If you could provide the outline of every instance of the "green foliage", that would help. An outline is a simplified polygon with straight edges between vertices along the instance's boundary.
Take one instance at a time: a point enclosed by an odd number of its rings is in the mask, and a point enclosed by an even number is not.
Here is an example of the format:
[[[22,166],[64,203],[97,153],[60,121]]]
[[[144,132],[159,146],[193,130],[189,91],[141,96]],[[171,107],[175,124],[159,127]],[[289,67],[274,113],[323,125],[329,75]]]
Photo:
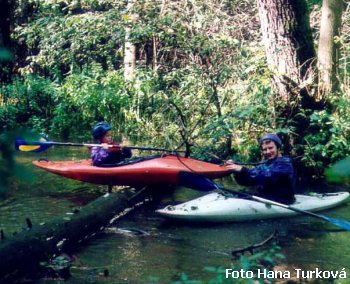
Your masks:
[[[192,146],[193,157],[210,159],[213,153],[221,159],[226,159],[228,155],[241,162],[261,159],[256,141],[262,133],[276,131],[287,136],[297,136],[292,116],[279,121],[277,112],[278,106],[271,84],[271,74],[268,70],[259,31],[260,26],[253,1],[154,1],[135,1],[132,7],[127,6],[127,2],[116,0],[46,0],[42,1],[26,0],[17,3],[16,20],[13,36],[25,57],[18,59],[18,77],[9,85],[0,87],[0,129],[13,129],[19,124],[66,139],[90,139],[90,127],[98,120],[107,120],[113,124],[117,132],[124,133],[131,142],[174,148],[186,142]],[[320,111],[298,110],[297,116],[312,120],[303,142],[293,146],[305,154],[303,161],[307,166],[323,168],[349,154],[349,86],[349,13],[345,11],[343,35],[337,40],[342,44],[339,75],[342,93],[330,101],[331,108]],[[123,58],[126,26],[130,29],[130,38],[137,48],[137,72],[133,82],[125,82],[123,76]],[[321,1],[308,1],[309,6],[320,5]]]
[[[113,2],[113,9],[111,2],[107,1],[103,3],[100,1],[58,1],[43,1],[33,21],[24,26],[18,26],[15,33],[15,38],[18,42],[26,45],[32,50],[33,54],[27,58],[29,62],[27,65],[19,70],[23,74],[28,73],[39,72],[60,80],[66,75],[81,71],[84,66],[88,66],[95,63],[99,63],[105,70],[119,67],[121,60],[121,52],[117,50],[122,47],[123,29],[122,17],[118,5]]]
[[[120,131],[124,130],[120,126],[124,124],[124,111],[130,103],[129,98],[124,86],[124,82],[121,75],[114,71],[102,72],[100,65],[96,64],[84,69],[82,73],[77,74],[73,74],[65,78],[62,84],[57,89],[57,93],[55,100],[57,106],[54,112],[54,117],[52,121],[52,132],[58,135],[63,133],[65,137],[72,135],[76,137],[90,135],[90,133],[81,132],[81,129],[90,130],[92,124],[100,120],[110,121]],[[80,129],[76,129],[74,125],[81,125]]]
[[[310,8],[315,5],[320,6],[321,8],[322,4],[322,0],[307,0],[307,3]]]
[[[10,85],[0,87],[0,99],[2,100],[2,104],[0,108],[0,129],[5,130],[12,130],[18,127],[18,125],[25,125],[39,132],[43,132],[49,128],[50,123],[55,105],[54,106],[53,98],[55,90],[53,82],[41,77],[29,75],[22,78],[17,79]]]
[[[231,13],[237,7],[225,2],[228,10],[224,10],[218,5],[195,1],[188,7],[179,1],[162,5],[158,2],[137,2],[129,12],[123,1],[41,1],[32,17],[25,26],[16,26],[15,39],[28,47],[30,54],[27,58],[28,64],[19,70],[21,74],[37,73],[54,80],[52,96],[56,108],[47,122],[46,130],[66,138],[70,136],[83,136],[81,129],[87,131],[96,120],[104,119],[111,121],[117,126],[117,130],[125,132],[133,140],[146,140],[153,144],[163,144],[174,147],[186,141],[203,147],[217,145],[224,145],[234,132],[236,141],[247,141],[252,144],[249,133],[255,131],[259,123],[252,125],[249,120],[257,117],[267,125],[269,112],[264,111],[260,102],[269,92],[268,76],[258,77],[266,71],[262,49],[254,43],[254,36],[256,32],[248,29],[237,29],[238,20]],[[145,51],[145,45],[154,40],[158,41],[157,52],[161,60],[157,74],[150,70],[139,68],[136,80],[130,84],[123,81],[120,70],[123,53],[125,26],[129,24],[130,14],[137,14],[137,18],[133,22],[131,33],[132,42],[139,43],[140,52]],[[250,46],[243,41],[242,35],[244,40],[253,39]],[[242,145],[241,149],[248,149]],[[36,124],[40,124],[37,118]]]
[[[349,185],[350,181],[350,158],[347,158],[336,163],[331,167],[326,170],[326,175],[327,181],[331,182],[332,183],[336,183]]]
[[[314,111],[310,117],[310,134],[305,137],[305,141],[307,142],[307,146],[305,149],[305,155],[304,160],[311,166],[316,166],[320,168],[326,167],[330,164],[332,164],[349,155],[350,153],[350,113],[349,108],[350,100],[345,97],[343,98],[337,98],[333,102],[333,110]]]
[[[230,14],[236,7],[227,2],[228,9],[224,10],[218,5],[195,1],[190,7],[176,2],[163,6],[155,2],[138,2],[129,13],[136,13],[138,17],[132,27],[132,41],[140,44],[141,53],[144,45],[155,37],[159,43],[157,51],[161,60],[157,74],[147,68],[139,68],[135,81],[130,84],[124,82],[120,68],[125,25],[130,21],[123,2],[106,2],[105,7],[98,1],[55,1],[41,1],[29,24],[16,27],[15,38],[19,43],[25,43],[32,52],[27,58],[28,64],[19,70],[21,74],[40,73],[54,81],[50,84],[44,84],[39,93],[47,93],[46,89],[52,88],[51,98],[56,107],[46,118],[46,126],[41,121],[42,115],[29,111],[28,117],[19,121],[66,139],[70,136],[87,138],[92,124],[101,119],[111,121],[119,131],[126,133],[130,139],[171,147],[175,147],[186,141],[196,146],[193,150],[196,157],[208,158],[206,152],[228,151],[227,141],[232,140],[237,155],[249,160],[249,151],[256,148],[256,139],[263,130],[271,128],[273,108],[268,102],[271,94],[270,84],[262,47],[255,40],[255,31],[236,27],[240,20]],[[24,110],[17,112],[10,105],[5,109],[8,117],[15,111],[17,117],[24,116]],[[23,94],[16,92],[12,96],[22,101]],[[21,83],[28,86],[28,74]],[[16,82],[6,88],[15,88],[20,84]],[[8,120],[3,125],[12,125]]]

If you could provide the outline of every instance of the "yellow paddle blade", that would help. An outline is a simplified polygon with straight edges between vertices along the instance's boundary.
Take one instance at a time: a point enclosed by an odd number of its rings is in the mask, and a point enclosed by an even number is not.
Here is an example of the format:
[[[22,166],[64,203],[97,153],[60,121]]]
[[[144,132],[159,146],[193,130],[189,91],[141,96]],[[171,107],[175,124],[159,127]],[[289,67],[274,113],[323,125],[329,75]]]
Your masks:
[[[49,141],[44,137],[40,137],[38,140],[38,142],[33,142],[31,143],[24,140],[20,138],[15,140],[15,146],[16,150],[27,152],[40,152],[47,149],[51,145],[46,145],[43,143],[43,145],[40,145],[41,142],[45,142]],[[38,144],[39,141],[39,145],[34,145],[37,144]]]
[[[21,145],[17,148],[21,151],[27,152],[39,150],[38,149],[42,146],[38,145]]]

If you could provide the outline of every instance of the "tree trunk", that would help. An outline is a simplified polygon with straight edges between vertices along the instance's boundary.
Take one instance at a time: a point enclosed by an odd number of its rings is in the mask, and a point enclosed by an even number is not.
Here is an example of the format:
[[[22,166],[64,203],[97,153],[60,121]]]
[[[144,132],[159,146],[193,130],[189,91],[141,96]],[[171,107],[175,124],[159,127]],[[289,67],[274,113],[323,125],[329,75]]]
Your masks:
[[[11,57],[11,51],[12,47],[11,40],[11,27],[12,11],[14,4],[12,0],[3,0],[1,5],[0,18],[0,82],[4,82],[6,83],[10,82],[12,68]]]
[[[216,82],[218,82],[219,78],[210,76],[211,83],[210,84],[212,88],[213,91],[212,96],[217,113],[217,117],[219,120],[223,117],[222,112],[219,96],[218,86]],[[218,151],[218,155],[223,158],[227,158],[229,156],[233,154],[232,151],[232,137],[231,133],[226,134],[223,138],[222,136],[224,142],[219,145]]]
[[[36,226],[34,224],[33,228],[18,234],[11,238],[7,239],[6,233],[4,239],[0,241],[0,282],[3,283],[12,278],[27,274],[38,267],[39,262],[48,260],[54,255],[60,254],[61,250],[69,246],[76,245],[94,233],[103,230],[112,218],[121,213],[126,209],[134,206],[143,197],[144,191],[134,194],[131,189],[127,189],[120,192],[107,194],[97,199],[76,212],[61,217],[47,223]]]
[[[153,49],[152,68],[154,72],[155,73],[156,73],[158,68],[157,55],[157,36],[153,35],[152,37]]]
[[[337,70],[339,58],[339,45],[336,41],[336,37],[340,35],[341,22],[343,9],[343,0],[323,0],[319,42],[318,51],[319,86],[318,97],[322,98],[330,92],[336,92],[338,85]]]
[[[132,27],[136,16],[135,15],[132,11],[132,10],[134,6],[134,0],[129,0],[127,5],[128,15],[126,21],[127,21],[125,29],[125,37],[124,58],[124,79],[127,80],[133,80],[135,76],[136,60],[136,47],[131,38]]]
[[[315,56],[312,37],[309,22],[309,17],[305,0],[256,0],[258,7],[261,25],[262,36],[266,51],[267,60],[269,68],[272,72],[273,81],[278,93],[277,99],[282,99],[285,103],[296,97],[312,82],[313,70],[312,66]]]

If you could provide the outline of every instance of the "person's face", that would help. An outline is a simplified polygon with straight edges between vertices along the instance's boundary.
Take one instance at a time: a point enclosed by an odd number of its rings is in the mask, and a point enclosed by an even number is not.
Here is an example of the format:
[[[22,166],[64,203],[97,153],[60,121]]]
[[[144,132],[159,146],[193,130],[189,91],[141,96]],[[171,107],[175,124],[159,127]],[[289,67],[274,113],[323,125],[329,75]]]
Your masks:
[[[109,131],[102,137],[101,141],[102,143],[106,143],[108,144],[112,143],[112,136],[110,131]]]
[[[269,160],[273,159],[277,157],[279,153],[278,149],[276,145],[273,141],[264,141],[262,144],[262,153],[264,157],[264,159],[268,159]]]

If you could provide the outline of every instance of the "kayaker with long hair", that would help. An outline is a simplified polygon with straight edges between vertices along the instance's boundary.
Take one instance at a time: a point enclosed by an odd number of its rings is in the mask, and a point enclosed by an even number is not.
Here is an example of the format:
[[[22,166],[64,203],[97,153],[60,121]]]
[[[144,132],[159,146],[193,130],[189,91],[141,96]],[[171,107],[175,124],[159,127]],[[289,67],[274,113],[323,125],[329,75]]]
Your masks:
[[[94,166],[105,167],[112,166],[123,161],[127,158],[129,158],[133,155],[130,149],[121,147],[110,147],[110,145],[118,146],[119,144],[115,143],[112,138],[111,133],[112,128],[110,124],[106,122],[98,122],[92,129],[92,135],[95,141],[101,144],[101,146],[96,146],[91,148],[91,156],[92,162]]]
[[[275,134],[265,134],[260,140],[260,145],[264,161],[257,166],[250,169],[238,164],[235,164],[232,160],[228,160],[225,165],[231,170],[238,184],[246,186],[256,186],[258,196],[286,204],[290,204],[294,202],[295,180],[296,178],[294,169],[292,159],[288,157],[282,157],[281,150],[282,143],[279,137]]]

